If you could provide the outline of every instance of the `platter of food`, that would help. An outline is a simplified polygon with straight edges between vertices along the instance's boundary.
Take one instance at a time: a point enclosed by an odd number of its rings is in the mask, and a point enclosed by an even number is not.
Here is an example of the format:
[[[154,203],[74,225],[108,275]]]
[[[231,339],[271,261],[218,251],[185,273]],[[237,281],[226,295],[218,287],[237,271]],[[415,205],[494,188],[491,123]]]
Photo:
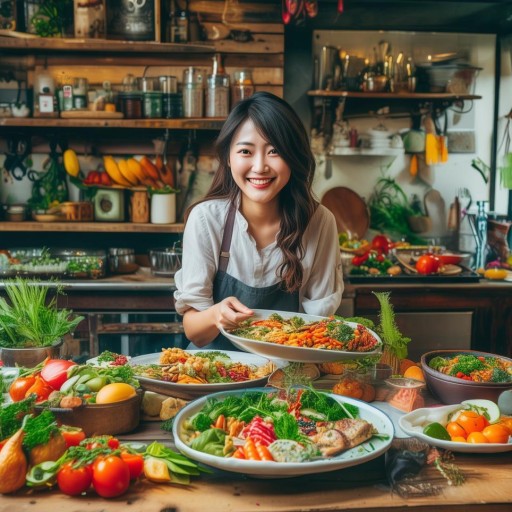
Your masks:
[[[469,400],[461,403],[437,407],[419,408],[399,418],[399,426],[407,435],[414,437],[434,446],[454,452],[473,453],[495,453],[512,451],[512,439],[509,428],[502,421],[497,405],[487,400]]]
[[[158,353],[142,355],[131,358],[128,363],[134,368],[135,374],[142,388],[146,390],[180,398],[189,399],[220,391],[261,386],[266,384],[269,376],[276,368],[272,362],[265,358],[252,354],[234,351],[183,350],[178,348],[170,348]]]
[[[270,388],[256,388],[252,390],[240,390],[219,393],[197,399],[186,406],[179,412],[173,424],[173,434],[177,448],[186,456],[210,466],[223,470],[264,478],[289,477],[325,472],[357,465],[373,459],[386,452],[392,441],[394,433],[393,425],[389,417],[371,405],[355,399],[308,389],[292,389],[288,395]],[[210,423],[214,424],[216,428],[210,428]]]
[[[345,359],[357,359],[381,353],[382,341],[376,333],[356,323],[300,313],[254,309],[254,316],[240,324],[239,328],[229,331],[221,329],[222,334],[226,337],[239,349],[266,357],[281,359],[293,362],[319,363],[329,361],[337,361]]]

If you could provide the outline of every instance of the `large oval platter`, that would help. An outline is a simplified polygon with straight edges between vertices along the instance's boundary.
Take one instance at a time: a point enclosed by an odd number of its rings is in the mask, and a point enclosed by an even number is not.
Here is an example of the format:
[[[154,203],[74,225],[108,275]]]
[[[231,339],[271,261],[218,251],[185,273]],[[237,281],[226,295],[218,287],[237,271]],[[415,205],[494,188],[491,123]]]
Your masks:
[[[431,437],[423,433],[423,429],[426,424],[434,422],[446,423],[447,415],[456,410],[461,408],[461,404],[456,404],[432,408],[423,408],[417,409],[399,418],[399,426],[409,436],[414,437],[431,445],[454,452],[471,453],[495,453],[512,451],[512,441],[508,443],[480,443],[458,442],[443,440]]]
[[[186,399],[190,399],[225,390],[240,389],[260,386],[264,386],[267,382],[270,372],[267,376],[246,381],[236,382],[213,383],[199,384],[182,384],[164,381],[146,377],[137,376],[141,387],[146,390],[155,392],[170,396]],[[260,367],[270,363],[269,359],[252,354],[236,351],[217,351],[226,355],[234,362]],[[161,352],[157,353],[149,354],[134,357],[129,360],[129,364],[134,365],[142,365],[159,364]],[[186,352],[192,355],[202,352],[207,352],[207,350],[187,350]]]
[[[236,391],[222,392],[195,400],[183,408],[177,415],[173,424],[173,434],[176,446],[183,454],[199,462],[221,470],[230,471],[262,478],[280,478],[320,473],[336,470],[358,465],[378,457],[389,449],[394,435],[394,427],[388,416],[368,403],[347,397],[333,394],[328,395],[341,403],[351,404],[359,407],[359,417],[371,423],[382,436],[374,437],[369,440],[334,457],[306,462],[288,463],[269,461],[253,461],[219,457],[195,450],[188,446],[183,440],[184,424],[186,420],[201,410],[209,398],[221,399],[233,394],[240,395],[245,391],[238,390]],[[267,388],[258,388],[251,391],[275,392],[275,389]]]
[[[351,360],[363,358],[373,355],[380,354],[381,350],[382,342],[378,335],[374,332],[369,330],[373,336],[375,336],[379,343],[379,349],[367,352],[361,352],[334,350],[289,346],[246,338],[235,335],[221,328],[222,334],[227,338],[239,349],[255,354],[273,359],[280,359],[293,362],[319,363],[331,361]],[[307,322],[311,322],[325,320],[326,317],[317,316],[300,313],[278,311],[259,309],[253,309],[254,313],[253,320],[262,319],[266,319],[271,315],[276,313],[286,319],[296,316],[303,318]],[[358,324],[350,322],[345,322],[354,327]]]

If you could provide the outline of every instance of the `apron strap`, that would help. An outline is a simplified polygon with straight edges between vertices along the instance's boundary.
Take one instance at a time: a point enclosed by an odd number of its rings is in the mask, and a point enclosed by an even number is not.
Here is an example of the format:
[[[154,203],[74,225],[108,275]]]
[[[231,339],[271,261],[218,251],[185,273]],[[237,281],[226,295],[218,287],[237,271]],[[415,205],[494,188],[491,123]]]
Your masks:
[[[226,272],[229,260],[230,254],[230,249],[233,231],[235,217],[236,211],[236,207],[231,203],[226,220],[220,251],[219,260],[218,271]]]

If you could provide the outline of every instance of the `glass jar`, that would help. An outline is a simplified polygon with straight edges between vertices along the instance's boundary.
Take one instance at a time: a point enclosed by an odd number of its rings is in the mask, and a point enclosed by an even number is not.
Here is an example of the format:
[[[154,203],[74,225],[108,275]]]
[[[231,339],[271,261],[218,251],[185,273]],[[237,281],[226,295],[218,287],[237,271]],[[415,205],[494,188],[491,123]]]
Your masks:
[[[129,119],[133,119],[142,118],[142,93],[138,92],[120,92],[118,96],[119,100],[119,110],[123,113],[125,118]]]
[[[181,92],[177,92],[175,93],[162,93],[162,116],[168,119],[183,118],[183,96]]]
[[[205,117],[226,117],[229,112],[229,75],[221,74],[213,74],[208,75],[206,93],[206,100]]]
[[[204,71],[200,69],[192,67],[190,67],[184,70],[183,77],[182,91],[183,97],[183,113],[185,118],[201,117],[203,116],[204,108]]]
[[[249,97],[253,94],[255,90],[251,70],[238,70],[233,73],[233,81],[231,93],[232,101],[232,105],[234,105],[238,102]]]
[[[158,91],[148,91],[143,93],[143,114],[145,118],[162,118],[162,92]]]

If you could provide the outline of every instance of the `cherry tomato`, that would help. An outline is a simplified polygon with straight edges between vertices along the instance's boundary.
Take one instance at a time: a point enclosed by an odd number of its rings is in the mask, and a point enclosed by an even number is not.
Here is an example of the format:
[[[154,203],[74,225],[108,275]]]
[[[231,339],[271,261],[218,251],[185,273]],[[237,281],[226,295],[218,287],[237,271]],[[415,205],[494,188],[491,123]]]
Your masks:
[[[468,435],[474,432],[481,432],[486,426],[487,421],[485,417],[476,413],[476,412],[469,410],[467,411],[463,411],[455,420],[456,423],[461,426]]]
[[[436,273],[439,271],[441,264],[439,259],[435,255],[431,254],[425,254],[420,256],[416,264],[416,270],[421,274],[427,275]]]
[[[465,439],[467,435],[466,431],[457,423],[452,421],[453,422],[449,422],[446,426],[446,429],[450,435],[453,441],[454,436],[455,437],[461,437]]]
[[[77,468],[73,468],[73,461],[64,464],[57,474],[57,483],[60,490],[63,493],[71,496],[78,495],[86,491],[90,486],[92,482],[93,470],[90,465],[84,466]]]
[[[41,371],[41,377],[55,390],[60,390],[61,386],[67,379],[67,372],[70,367],[77,365],[73,361],[61,359],[50,359],[46,361],[46,362]]]
[[[40,402],[46,400],[50,394],[54,389],[50,386],[46,382],[40,375],[36,375],[34,384],[26,391],[25,397],[28,397],[33,394],[37,395],[36,402]]]
[[[77,429],[71,428],[66,429],[61,429],[61,433],[66,443],[66,447],[78,446],[82,440],[86,438],[85,432],[77,427]]]
[[[103,458],[96,459],[93,465],[93,472],[92,483],[94,488],[98,495],[105,498],[115,497],[121,495],[128,489],[130,481],[130,471],[128,465],[119,457],[115,455],[110,455]]]
[[[121,452],[120,456],[124,462],[128,465],[128,467],[130,474],[130,479],[133,480],[138,478],[142,474],[144,466],[144,457],[140,454],[134,454],[126,452]]]
[[[474,431],[469,434],[467,438],[467,442],[469,443],[478,444],[483,443],[487,443],[489,442],[487,438],[483,435],[483,433],[478,431]]]
[[[19,377],[14,380],[11,384],[9,388],[9,394],[12,400],[16,402],[23,400],[26,396],[27,391],[35,384],[36,378],[34,375],[30,375],[26,377]]]
[[[354,256],[352,260],[352,264],[355,266],[360,266],[369,259],[370,253],[369,251],[361,255],[355,256]]]

